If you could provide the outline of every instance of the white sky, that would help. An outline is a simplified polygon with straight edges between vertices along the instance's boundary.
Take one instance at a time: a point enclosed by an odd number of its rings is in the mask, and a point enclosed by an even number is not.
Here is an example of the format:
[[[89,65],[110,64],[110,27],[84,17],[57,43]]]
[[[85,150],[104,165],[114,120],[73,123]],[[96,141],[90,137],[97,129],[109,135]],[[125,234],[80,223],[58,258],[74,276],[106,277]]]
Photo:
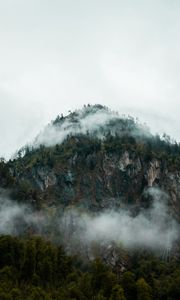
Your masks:
[[[180,0],[108,0],[0,0],[0,135],[1,139],[0,148],[0,156],[9,157],[16,149],[32,139],[44,125],[61,112],[65,113],[88,103],[100,103],[108,106],[122,113],[127,113],[139,117],[141,121],[146,121],[153,131],[161,133],[165,131],[180,141],[180,133],[179,129],[180,121]]]

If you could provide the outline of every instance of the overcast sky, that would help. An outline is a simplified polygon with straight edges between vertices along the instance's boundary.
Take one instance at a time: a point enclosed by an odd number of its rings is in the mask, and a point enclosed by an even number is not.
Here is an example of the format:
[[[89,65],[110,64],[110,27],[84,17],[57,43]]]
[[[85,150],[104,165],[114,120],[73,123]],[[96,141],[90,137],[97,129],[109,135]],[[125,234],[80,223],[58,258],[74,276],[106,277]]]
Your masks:
[[[0,135],[1,139],[0,148],[0,156],[9,157],[18,148],[33,138],[43,126],[61,112],[65,113],[88,103],[100,103],[108,106],[122,113],[127,113],[138,117],[144,122],[148,123],[154,132],[168,132],[180,142],[180,0],[108,0],[0,0]]]

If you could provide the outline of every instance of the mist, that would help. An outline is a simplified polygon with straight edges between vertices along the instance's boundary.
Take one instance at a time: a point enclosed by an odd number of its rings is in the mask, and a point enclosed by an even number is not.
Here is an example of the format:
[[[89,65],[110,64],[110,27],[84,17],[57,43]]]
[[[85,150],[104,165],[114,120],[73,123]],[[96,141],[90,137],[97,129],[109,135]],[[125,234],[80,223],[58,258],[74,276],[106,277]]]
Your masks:
[[[133,119],[129,116],[121,115],[118,113],[100,105],[90,106],[84,106],[81,110],[77,110],[61,119],[57,124],[53,124],[53,122],[47,126],[40,132],[32,143],[32,147],[39,147],[40,145],[49,146],[53,146],[57,144],[60,144],[70,135],[86,134],[91,135],[100,139],[104,139],[105,135],[104,134],[109,132],[113,135],[117,134],[122,135],[129,131],[131,135],[135,137],[144,135],[149,136],[151,135],[148,127],[144,124],[140,124],[137,118],[133,121],[134,123],[134,128],[126,126],[126,128],[123,128],[121,121],[125,120],[129,121],[130,125]],[[116,125],[115,126],[110,123],[116,121]]]
[[[150,188],[146,191],[146,195],[152,196],[153,200],[150,208],[141,210],[136,216],[132,216],[132,212],[128,208],[124,208],[117,211],[115,210],[105,211],[94,215],[87,213],[80,213],[79,211],[70,209],[67,213],[65,213],[61,222],[61,226],[64,226],[64,231],[66,234],[69,230],[72,234],[70,243],[74,242],[78,240],[83,243],[90,245],[94,242],[107,245],[112,243],[121,246],[131,250],[134,249],[150,249],[154,251],[169,251],[172,247],[174,243],[178,238],[178,232],[179,226],[168,210],[168,197],[166,193],[156,188]]]
[[[61,143],[66,139],[68,135],[82,134],[93,133],[97,130],[99,130],[101,126],[105,126],[110,120],[116,116],[117,115],[113,112],[109,112],[104,110],[101,112],[100,111],[96,112],[96,111],[88,115],[83,115],[84,110],[80,111],[75,112],[78,114],[75,122],[67,118],[62,125],[58,126],[53,126],[55,125],[51,124],[44,128],[44,129],[36,138],[34,143],[33,144],[34,147],[37,147],[42,144],[46,146],[53,146]]]
[[[7,190],[0,189],[0,234],[5,235],[5,234],[17,236],[22,235],[28,232],[28,230],[31,230],[32,234],[34,232],[40,233],[38,234],[43,234],[44,231],[48,222],[48,217],[44,214],[39,213],[33,210],[33,209],[30,205],[19,203],[16,201],[11,199],[10,196],[10,192],[7,192]]]
[[[149,188],[145,193],[153,199],[152,203],[148,209],[141,209],[136,216],[132,215],[132,211],[127,208],[108,210],[97,213],[88,212],[82,209],[70,207],[63,210],[57,207],[53,214],[46,211],[36,212],[29,206],[20,204],[8,197],[7,193],[1,190],[0,201],[0,234],[9,234],[17,236],[27,234],[29,231],[32,234],[41,235],[63,245],[68,254],[80,254],[84,255],[88,252],[90,257],[93,257],[93,245],[95,244],[99,247],[108,247],[112,245],[130,250],[139,249],[147,249],[159,253],[170,252],[177,241],[179,237],[179,225],[173,217],[168,207],[168,195],[159,189],[155,188]]]

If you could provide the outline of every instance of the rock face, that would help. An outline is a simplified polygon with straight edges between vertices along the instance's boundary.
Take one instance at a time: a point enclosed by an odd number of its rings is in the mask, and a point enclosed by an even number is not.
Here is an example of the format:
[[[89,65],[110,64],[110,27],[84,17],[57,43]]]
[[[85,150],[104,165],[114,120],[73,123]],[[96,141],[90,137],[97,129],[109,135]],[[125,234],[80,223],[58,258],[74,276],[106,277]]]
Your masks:
[[[127,166],[132,164],[132,160],[129,158],[129,154],[128,151],[125,151],[119,161],[119,167],[121,171],[126,171]]]
[[[146,178],[148,183],[148,187],[152,187],[156,179],[161,179],[159,178],[160,176],[160,168],[159,161],[157,160],[152,160],[154,161],[150,161],[149,165],[149,169],[147,171]]]
[[[43,191],[47,189],[52,186],[55,186],[57,183],[57,179],[53,171],[48,168],[41,168],[41,167],[34,170],[34,177],[33,175],[34,180],[39,187],[41,191]]]
[[[40,193],[43,200],[52,205],[61,204],[65,206],[72,205],[81,206],[93,210],[99,210],[105,208],[120,207],[124,205],[132,205],[137,207],[147,203],[143,192],[149,187],[158,187],[165,191],[169,197],[169,201],[178,215],[180,207],[180,171],[173,172],[167,169],[164,162],[153,158],[149,161],[145,161],[141,156],[134,155],[131,151],[126,150],[118,154],[109,154],[105,152],[94,153],[90,154],[85,157],[76,153],[71,156],[65,161],[60,161],[53,166],[35,166],[27,172],[25,167],[18,175],[15,168],[14,172],[19,181],[23,180],[28,181],[28,183]]]

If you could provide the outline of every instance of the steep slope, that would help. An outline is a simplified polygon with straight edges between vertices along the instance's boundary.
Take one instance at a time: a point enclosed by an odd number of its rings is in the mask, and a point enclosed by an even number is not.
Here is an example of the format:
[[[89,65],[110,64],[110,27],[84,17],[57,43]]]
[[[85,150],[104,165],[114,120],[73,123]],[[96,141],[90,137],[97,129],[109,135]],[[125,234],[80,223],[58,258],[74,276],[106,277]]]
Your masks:
[[[17,158],[8,162],[5,166],[9,184],[13,191],[13,196],[19,200],[33,203],[36,207],[58,205],[64,206],[75,205],[97,211],[104,208],[121,207],[128,205],[138,208],[142,206],[148,206],[151,200],[146,191],[148,187],[159,187],[167,194],[168,202],[174,213],[178,219],[180,207],[180,146],[176,143],[172,143],[166,135],[161,139],[158,135],[153,136],[145,125],[140,124],[130,117],[121,117],[116,113],[101,105],[89,106],[81,110],[73,112],[66,116],[59,116],[38,135],[32,146],[28,146],[20,150]],[[6,180],[1,175],[1,182]]]

